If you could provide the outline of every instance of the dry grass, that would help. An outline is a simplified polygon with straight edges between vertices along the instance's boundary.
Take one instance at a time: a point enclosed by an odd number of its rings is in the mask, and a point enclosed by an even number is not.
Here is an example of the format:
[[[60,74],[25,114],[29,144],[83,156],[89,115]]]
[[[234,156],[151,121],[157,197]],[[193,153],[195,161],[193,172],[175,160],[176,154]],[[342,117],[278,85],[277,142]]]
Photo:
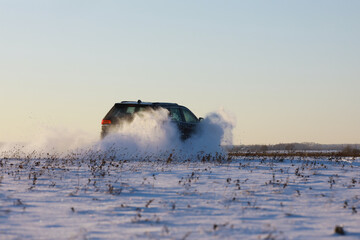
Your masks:
[[[291,158],[295,157],[306,158],[321,158],[338,159],[342,158],[347,157],[353,158],[360,157],[360,151],[350,151],[346,149],[342,151],[334,151],[336,152],[330,151],[267,151],[259,152],[255,151],[255,152],[250,151],[242,152],[230,152],[229,155],[231,157],[257,157],[280,158]]]

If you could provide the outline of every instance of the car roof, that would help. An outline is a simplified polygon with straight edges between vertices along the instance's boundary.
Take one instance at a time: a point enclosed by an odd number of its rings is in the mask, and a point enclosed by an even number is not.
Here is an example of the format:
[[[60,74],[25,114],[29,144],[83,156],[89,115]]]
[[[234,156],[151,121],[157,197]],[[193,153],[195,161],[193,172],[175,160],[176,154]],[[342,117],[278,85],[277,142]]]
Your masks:
[[[128,104],[135,105],[152,106],[180,106],[176,103],[162,102],[143,102],[140,100],[136,101],[123,101],[119,103],[115,103],[118,104],[124,104],[124,105]]]

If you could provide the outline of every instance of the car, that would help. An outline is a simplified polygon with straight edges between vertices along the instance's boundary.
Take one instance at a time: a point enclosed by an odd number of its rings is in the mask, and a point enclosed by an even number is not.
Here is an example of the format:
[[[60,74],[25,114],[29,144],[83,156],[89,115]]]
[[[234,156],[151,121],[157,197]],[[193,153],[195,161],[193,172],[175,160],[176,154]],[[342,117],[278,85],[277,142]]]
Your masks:
[[[160,102],[143,102],[140,100],[136,101],[123,101],[114,105],[102,120],[102,124],[101,139],[105,138],[108,134],[114,131],[117,131],[124,122],[130,122],[134,119],[134,114],[151,109],[155,110],[161,108],[166,109],[169,113],[170,120],[177,124],[180,134],[182,140],[186,140],[196,132],[198,125],[202,118],[198,118],[187,108],[176,103]]]

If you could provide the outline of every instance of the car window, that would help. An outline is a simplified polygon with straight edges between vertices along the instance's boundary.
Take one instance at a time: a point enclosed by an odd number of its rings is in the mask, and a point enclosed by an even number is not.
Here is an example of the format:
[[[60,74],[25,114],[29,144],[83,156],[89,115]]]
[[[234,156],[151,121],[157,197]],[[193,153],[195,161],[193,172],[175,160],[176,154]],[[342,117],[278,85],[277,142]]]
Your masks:
[[[122,106],[116,105],[109,111],[109,112],[105,117],[106,119],[113,118],[118,118],[123,117],[126,112],[126,108]]]
[[[126,113],[129,114],[133,114],[135,111],[135,107],[133,106],[129,106],[128,108],[127,106]]]
[[[185,108],[182,108],[183,114],[184,114],[185,122],[190,123],[196,123],[198,120],[193,113],[189,110]]]
[[[135,111],[138,112],[149,111],[147,110],[152,109],[150,107],[146,106],[139,106],[141,107],[137,107]]]
[[[144,106],[128,105],[124,105],[120,104],[114,106],[105,117],[106,119],[115,118],[122,118],[130,116],[137,112],[140,112],[145,111],[149,109],[152,109],[148,106]]]
[[[169,109],[171,119],[175,121],[179,121],[178,122],[182,121],[180,110],[179,108],[169,108],[168,111]]]

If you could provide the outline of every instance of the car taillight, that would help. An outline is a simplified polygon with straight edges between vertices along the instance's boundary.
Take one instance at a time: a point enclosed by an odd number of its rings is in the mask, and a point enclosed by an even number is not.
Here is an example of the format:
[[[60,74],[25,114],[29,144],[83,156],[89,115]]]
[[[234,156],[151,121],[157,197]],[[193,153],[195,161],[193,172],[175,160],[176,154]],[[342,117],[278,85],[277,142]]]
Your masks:
[[[103,119],[101,123],[103,125],[107,124],[111,124],[111,120],[107,120]]]

